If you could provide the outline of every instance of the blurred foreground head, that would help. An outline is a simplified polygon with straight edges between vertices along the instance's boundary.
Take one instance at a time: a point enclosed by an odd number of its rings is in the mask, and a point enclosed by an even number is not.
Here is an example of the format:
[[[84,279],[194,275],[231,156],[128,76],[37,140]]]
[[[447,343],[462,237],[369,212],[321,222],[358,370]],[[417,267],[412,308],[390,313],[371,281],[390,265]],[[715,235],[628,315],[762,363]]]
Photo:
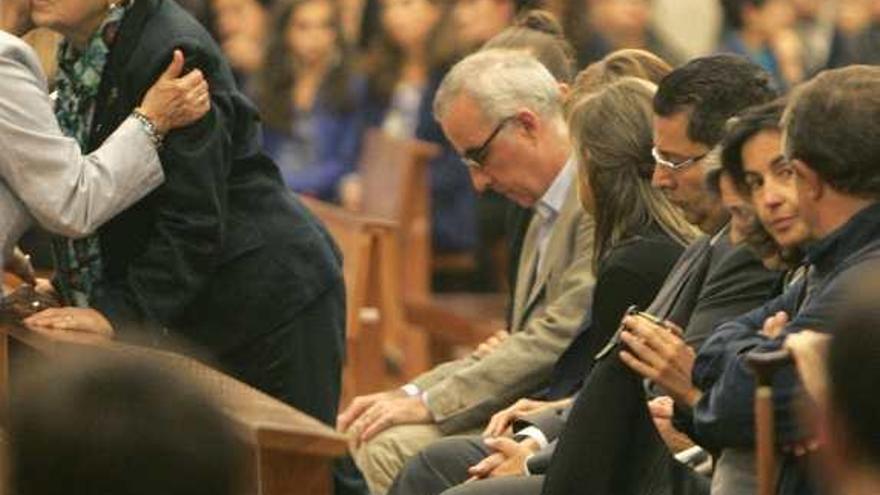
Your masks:
[[[196,494],[229,495],[242,493],[243,445],[224,414],[198,387],[182,377],[129,356],[125,358],[91,355],[87,357],[68,358],[18,371],[25,378],[14,386],[10,402],[8,446],[10,492],[22,495],[91,494],[138,495],[191,495]]]
[[[880,397],[877,393],[877,384],[880,379],[880,307],[876,302],[880,294],[880,264],[874,262],[872,266],[852,279],[847,301],[841,301],[837,321],[828,351],[827,371],[828,390],[820,436],[824,449],[822,458],[830,486],[838,493],[876,493],[880,486]]]

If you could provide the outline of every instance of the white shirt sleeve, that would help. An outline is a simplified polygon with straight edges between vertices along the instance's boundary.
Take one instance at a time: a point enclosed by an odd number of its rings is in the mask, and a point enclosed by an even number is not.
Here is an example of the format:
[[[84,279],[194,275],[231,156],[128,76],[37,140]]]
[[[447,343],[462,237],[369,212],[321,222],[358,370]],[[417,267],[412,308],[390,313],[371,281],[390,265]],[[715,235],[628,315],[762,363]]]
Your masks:
[[[0,150],[0,176],[10,189],[27,207],[33,217],[49,230],[65,236],[80,237],[90,234],[104,223],[142,198],[159,185],[164,179],[158,155],[145,130],[137,120],[129,118],[93,153],[85,156],[75,140],[63,136],[58,126],[46,88],[45,80],[33,51],[20,40],[0,31]]]
[[[535,440],[538,444],[540,449],[543,449],[547,447],[549,443],[544,433],[538,428],[534,426],[529,426],[525,428],[516,432],[517,436],[521,435]]]
[[[408,397],[412,397],[420,394],[421,392],[419,387],[413,383],[407,383],[400,388]]]

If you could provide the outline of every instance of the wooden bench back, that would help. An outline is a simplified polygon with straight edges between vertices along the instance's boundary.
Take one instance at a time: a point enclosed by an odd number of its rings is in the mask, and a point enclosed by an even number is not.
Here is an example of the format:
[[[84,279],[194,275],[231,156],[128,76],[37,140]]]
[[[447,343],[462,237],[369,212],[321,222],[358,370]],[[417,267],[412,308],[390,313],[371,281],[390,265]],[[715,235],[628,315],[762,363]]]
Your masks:
[[[91,340],[79,332],[35,332],[19,325],[6,322],[0,324],[0,392],[5,403],[9,368],[8,352],[10,341],[26,346],[49,358],[67,352],[105,352],[115,355],[132,356],[195,381],[218,402],[252,449],[253,492],[267,495],[293,493],[331,493],[330,461],[346,451],[346,438],[321,422],[237,380],[191,358],[171,352],[113,342]]]
[[[396,221],[399,226],[399,238],[402,267],[401,271],[404,293],[408,296],[426,296],[430,290],[431,243],[430,195],[428,166],[430,161],[440,153],[440,147],[434,144],[412,139],[405,140],[392,137],[378,129],[372,129],[366,135],[359,165],[363,186],[363,210],[365,214]]]

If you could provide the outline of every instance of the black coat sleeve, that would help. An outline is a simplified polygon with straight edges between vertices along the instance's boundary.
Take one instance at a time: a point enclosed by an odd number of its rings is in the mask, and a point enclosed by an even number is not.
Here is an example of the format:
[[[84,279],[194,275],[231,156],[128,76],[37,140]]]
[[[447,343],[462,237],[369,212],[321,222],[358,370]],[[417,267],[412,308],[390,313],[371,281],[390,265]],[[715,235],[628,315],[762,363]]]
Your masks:
[[[602,349],[617,330],[627,308],[632,305],[644,308],[649,305],[659,290],[677,258],[681,253],[682,247],[667,239],[660,240],[639,238],[614,249],[599,269],[592,307],[592,314],[590,328],[586,329],[586,338],[577,337],[572,345],[583,345],[578,351],[578,358],[588,363],[581,376],[584,376],[590,372],[595,355]]]
[[[697,302],[687,326],[686,339],[689,345],[695,349],[699,349],[717,326],[741,315],[763,304],[775,296],[775,290],[783,274],[766,269],[758,258],[746,246],[738,245],[724,253],[723,257],[711,269],[700,291]]]
[[[193,125],[172,133],[168,136],[160,153],[166,180],[150,197],[152,207],[150,233],[141,251],[129,264],[125,278],[110,283],[98,292],[92,304],[108,317],[114,325],[147,322],[169,325],[194,298],[217,267],[224,242],[228,198],[227,179],[232,167],[232,139],[236,116],[235,91],[226,91],[220,84],[211,87],[212,107],[210,112]],[[210,55],[197,44],[184,41],[179,44],[184,50],[188,66],[197,66],[209,75],[213,71]],[[170,52],[154,58],[158,66],[150,72],[158,73],[162,67],[159,61],[170,60]]]

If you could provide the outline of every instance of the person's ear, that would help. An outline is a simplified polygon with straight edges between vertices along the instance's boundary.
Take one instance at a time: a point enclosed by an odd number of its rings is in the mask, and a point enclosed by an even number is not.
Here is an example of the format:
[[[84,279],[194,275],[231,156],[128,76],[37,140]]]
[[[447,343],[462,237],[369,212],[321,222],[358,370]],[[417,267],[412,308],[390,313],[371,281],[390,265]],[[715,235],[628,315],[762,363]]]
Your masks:
[[[538,115],[530,109],[522,108],[516,112],[516,120],[519,127],[526,135],[530,139],[536,139],[537,135],[542,124]]]
[[[824,185],[818,173],[804,162],[798,159],[792,159],[791,164],[795,172],[798,186],[807,196],[814,200],[818,200],[822,197],[824,189]]]
[[[567,99],[571,91],[571,85],[567,83],[563,82],[559,82],[558,84],[561,100],[564,101]]]

